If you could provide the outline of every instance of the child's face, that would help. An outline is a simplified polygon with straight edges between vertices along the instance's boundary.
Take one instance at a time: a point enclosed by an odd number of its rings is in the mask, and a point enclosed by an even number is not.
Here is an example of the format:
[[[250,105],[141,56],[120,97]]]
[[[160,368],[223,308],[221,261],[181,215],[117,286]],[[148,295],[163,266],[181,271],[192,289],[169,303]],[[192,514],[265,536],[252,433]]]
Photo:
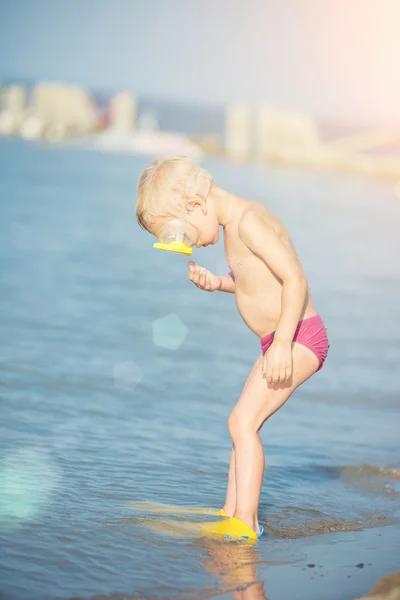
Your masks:
[[[153,234],[164,243],[169,243],[175,241],[182,241],[185,245],[190,246],[202,247],[217,243],[219,236],[219,229],[218,220],[212,209],[208,207],[205,210],[205,204],[200,202],[195,202],[181,219],[176,217],[166,218],[157,218],[152,229]]]
[[[189,227],[193,227],[197,234],[197,239],[194,245],[197,247],[204,247],[218,242],[219,236],[219,225],[217,217],[212,207],[201,202],[196,203],[192,206],[189,205],[189,210],[185,220]]]

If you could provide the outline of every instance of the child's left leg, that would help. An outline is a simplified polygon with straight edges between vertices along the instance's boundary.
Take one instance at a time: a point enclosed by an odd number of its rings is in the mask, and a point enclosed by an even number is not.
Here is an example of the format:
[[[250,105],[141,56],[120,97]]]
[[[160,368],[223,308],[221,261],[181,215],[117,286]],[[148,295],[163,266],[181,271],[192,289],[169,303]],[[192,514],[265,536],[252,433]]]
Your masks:
[[[254,531],[259,532],[258,521],[258,507],[264,471],[264,454],[259,432],[264,422],[284,404],[294,391],[301,384],[317,371],[319,363],[315,354],[301,344],[295,343],[293,347],[293,378],[287,384],[271,387],[261,373],[262,361],[262,355],[258,358],[244,387],[240,398],[229,418],[228,425],[233,442],[227,497],[224,509],[228,516],[234,515],[249,525]]]
[[[234,444],[232,444],[229,466],[227,491],[225,503],[223,509],[225,513],[228,517],[232,517],[234,515],[236,507],[236,471],[235,448]],[[254,370],[256,369],[257,361],[256,361],[245,383],[242,391],[241,396],[242,397],[247,393],[247,389],[253,377]]]

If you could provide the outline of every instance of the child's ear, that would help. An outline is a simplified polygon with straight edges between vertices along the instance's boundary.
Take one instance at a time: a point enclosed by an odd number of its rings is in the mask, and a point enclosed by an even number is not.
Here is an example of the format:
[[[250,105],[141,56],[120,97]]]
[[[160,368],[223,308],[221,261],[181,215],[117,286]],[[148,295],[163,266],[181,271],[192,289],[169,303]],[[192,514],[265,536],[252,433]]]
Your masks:
[[[191,212],[197,209],[200,209],[205,215],[207,212],[207,207],[205,202],[203,198],[197,194],[196,194],[192,196],[191,196],[186,205],[188,211]]]

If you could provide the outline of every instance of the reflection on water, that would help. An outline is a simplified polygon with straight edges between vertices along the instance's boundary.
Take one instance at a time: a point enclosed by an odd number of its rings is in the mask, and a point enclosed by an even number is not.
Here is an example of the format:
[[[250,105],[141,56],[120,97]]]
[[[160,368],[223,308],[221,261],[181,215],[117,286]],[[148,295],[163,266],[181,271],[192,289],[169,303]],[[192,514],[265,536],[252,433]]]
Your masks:
[[[219,579],[221,591],[224,593],[231,592],[233,600],[252,600],[267,599],[264,590],[264,582],[259,580],[257,573],[260,561],[260,557],[255,544],[244,543],[240,542],[227,542],[219,543],[208,539],[203,546],[205,553],[205,558],[202,564],[210,575]]]
[[[264,426],[262,433],[267,465],[259,516],[267,532],[256,546],[214,542],[196,537],[170,537],[157,531],[157,522],[216,519],[212,516],[157,512],[131,505],[140,502],[220,509],[224,499],[230,443],[225,422],[259,350],[259,342],[242,324],[231,295],[201,293],[187,281],[186,258],[153,252],[151,238],[135,225],[134,207],[136,180],[146,160],[35,147],[4,139],[0,143],[0,304],[1,366],[0,481],[3,493],[0,501],[1,589],[9,600],[97,596],[156,598],[264,597],[292,598],[292,584],[308,586],[299,597],[311,597],[313,572],[304,561],[311,552],[343,569],[366,562],[365,553],[382,541],[378,554],[392,560],[386,552],[392,528],[368,529],[398,522],[400,485],[398,458],[398,366],[400,359],[399,203],[392,189],[377,184],[319,174],[268,171],[252,166],[237,168],[220,162],[206,165],[220,184],[267,204],[287,224],[306,270],[313,296],[330,332],[331,350],[325,368],[293,396],[289,403]],[[194,258],[206,267],[224,269],[223,249],[219,246],[200,250]],[[318,600],[336,600],[327,587],[318,591]],[[343,547],[337,543],[340,532],[350,532]],[[352,570],[346,574],[346,586],[355,581]],[[360,557],[357,539],[366,544]],[[143,520],[151,521],[154,528],[143,527]]]

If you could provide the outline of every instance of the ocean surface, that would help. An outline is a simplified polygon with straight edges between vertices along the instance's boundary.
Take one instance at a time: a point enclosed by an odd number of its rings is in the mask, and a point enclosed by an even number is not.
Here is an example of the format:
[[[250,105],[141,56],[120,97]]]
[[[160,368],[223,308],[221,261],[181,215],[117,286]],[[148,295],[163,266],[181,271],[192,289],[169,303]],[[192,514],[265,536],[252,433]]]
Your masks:
[[[153,250],[153,239],[135,224],[136,179],[150,159],[55,148],[4,139],[0,141],[0,599],[16,600],[106,596],[117,598],[238,598],[309,599],[338,600],[365,592],[377,577],[395,569],[399,562],[400,472],[399,441],[400,285],[400,192],[388,184],[329,174],[269,169],[254,165],[238,166],[210,159],[204,163],[221,186],[266,204],[288,227],[303,264],[316,305],[327,325],[331,348],[325,367],[301,388],[261,430],[267,464],[260,506],[260,521],[265,527],[265,537],[255,546],[174,535],[168,521],[200,520],[208,516],[183,515],[173,508],[167,516],[155,502],[175,506],[222,508],[224,500],[230,445],[226,422],[259,350],[259,341],[242,323],[232,295],[201,292],[187,280],[187,258]],[[194,260],[219,274],[227,272],[222,245],[194,251]]]

